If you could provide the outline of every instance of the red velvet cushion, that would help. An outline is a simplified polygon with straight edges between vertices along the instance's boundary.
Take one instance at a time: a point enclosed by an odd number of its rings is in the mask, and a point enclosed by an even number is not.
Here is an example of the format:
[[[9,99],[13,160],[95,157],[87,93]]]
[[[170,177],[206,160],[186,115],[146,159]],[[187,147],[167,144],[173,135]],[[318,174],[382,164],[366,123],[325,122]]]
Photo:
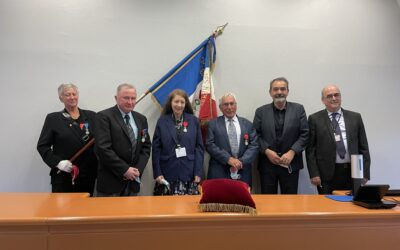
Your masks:
[[[250,194],[248,185],[244,182],[230,179],[212,179],[208,180],[205,180],[201,186],[202,192],[202,196],[200,202],[200,208],[202,211],[223,211],[230,212],[225,209],[224,210],[213,208],[210,210],[210,206],[206,209],[202,209],[204,204],[224,204],[239,205],[244,206],[248,208],[245,212],[249,212],[248,209],[253,211],[249,213],[254,213],[256,206]],[[237,210],[231,209],[233,210],[237,212]]]

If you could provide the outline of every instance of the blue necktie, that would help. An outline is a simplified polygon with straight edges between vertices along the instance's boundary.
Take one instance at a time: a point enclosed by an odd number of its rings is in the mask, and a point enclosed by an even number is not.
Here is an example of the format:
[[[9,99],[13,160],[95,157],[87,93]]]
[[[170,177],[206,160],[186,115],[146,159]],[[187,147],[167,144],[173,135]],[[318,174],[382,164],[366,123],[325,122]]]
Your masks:
[[[336,145],[336,150],[341,159],[344,159],[345,157],[346,151],[342,135],[338,121],[336,119],[336,115],[337,117],[338,113],[332,113],[332,121],[331,121],[334,132]],[[337,140],[336,139],[337,136],[340,136],[340,140],[339,141]]]

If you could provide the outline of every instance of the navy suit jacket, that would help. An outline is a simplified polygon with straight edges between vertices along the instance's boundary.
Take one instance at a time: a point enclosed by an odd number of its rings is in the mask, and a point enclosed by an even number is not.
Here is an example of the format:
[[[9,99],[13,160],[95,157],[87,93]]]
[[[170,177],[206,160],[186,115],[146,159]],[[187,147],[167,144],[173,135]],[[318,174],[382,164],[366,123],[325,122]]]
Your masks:
[[[97,190],[104,193],[116,193],[121,192],[129,180],[124,180],[124,174],[130,166],[138,169],[142,175],[150,156],[151,141],[148,132],[148,126],[146,117],[137,112],[132,111],[133,118],[138,128],[138,133],[136,143],[136,149],[132,161],[132,143],[129,138],[128,130],[120,111],[116,105],[97,114],[96,125],[96,151],[99,161],[98,177],[97,186]],[[131,190],[135,192],[140,190],[139,184],[135,181],[131,181]],[[144,143],[142,140],[144,137]]]
[[[186,132],[181,132],[181,139],[179,142],[175,126],[175,121],[171,114],[163,115],[158,120],[153,137],[152,152],[153,175],[155,179],[162,174],[168,182],[172,182],[178,180],[186,182],[193,181],[195,176],[203,177],[203,173],[204,149],[199,121],[198,118],[191,114],[185,113],[183,115],[184,122],[187,122]],[[178,144],[186,148],[186,156],[177,158],[176,153],[176,149]]]
[[[291,149],[296,153],[291,163],[292,170],[296,171],[303,168],[303,163],[302,154],[307,144],[309,131],[306,114],[304,108],[301,104],[291,102],[287,102],[285,116],[284,126],[282,136],[282,152],[277,153],[285,153]],[[256,110],[253,125],[257,132],[260,148],[260,152],[258,166],[260,172],[265,173],[265,169],[273,166],[265,154],[265,150],[270,147],[276,138],[273,105],[272,103],[260,107]]]
[[[318,176],[320,177],[322,181],[330,181],[334,174],[336,158],[336,144],[334,138],[332,125],[327,111],[324,109],[309,116],[309,121],[310,133],[309,142],[306,151],[306,156],[309,173],[311,178]],[[349,154],[362,154],[363,156],[364,178],[370,179],[370,156],[366,134],[363,122],[360,114],[358,113],[342,109],[345,125],[347,138],[348,150]]]
[[[230,145],[224,116],[221,116],[209,122],[206,140],[206,148],[211,157],[210,158],[207,179],[219,178],[230,178],[230,167],[227,163],[232,154]],[[243,168],[238,172],[241,176],[241,180],[245,182],[251,187],[252,181],[252,164],[257,155],[258,149],[257,136],[251,122],[246,119],[241,117],[237,117],[238,119],[241,130],[238,159],[243,163]],[[246,133],[248,138],[246,146],[245,139]]]

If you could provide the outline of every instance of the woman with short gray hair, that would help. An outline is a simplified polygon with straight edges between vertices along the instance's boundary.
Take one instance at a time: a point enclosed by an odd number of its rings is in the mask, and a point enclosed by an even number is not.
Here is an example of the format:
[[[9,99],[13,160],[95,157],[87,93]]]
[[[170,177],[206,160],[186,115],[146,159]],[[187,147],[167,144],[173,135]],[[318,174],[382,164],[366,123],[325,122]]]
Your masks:
[[[89,147],[72,162],[70,160],[74,155],[88,143],[89,143],[94,136],[94,126],[95,112],[78,108],[79,94],[77,86],[71,83],[61,84],[58,88],[58,95],[60,100],[64,105],[63,110],[51,113],[47,115],[38,141],[37,148],[43,160],[50,168],[50,172],[52,188],[52,193],[65,192],[88,192],[92,197],[97,171],[97,160],[93,150],[93,146]]]

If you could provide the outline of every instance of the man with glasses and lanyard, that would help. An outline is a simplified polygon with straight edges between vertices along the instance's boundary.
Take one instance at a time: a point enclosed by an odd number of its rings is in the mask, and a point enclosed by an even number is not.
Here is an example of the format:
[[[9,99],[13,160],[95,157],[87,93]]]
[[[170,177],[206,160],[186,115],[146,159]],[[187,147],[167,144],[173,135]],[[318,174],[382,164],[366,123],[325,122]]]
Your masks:
[[[308,168],[312,184],[316,186],[320,194],[330,194],[334,190],[352,190],[352,185],[350,157],[353,154],[359,154],[363,155],[364,176],[363,180],[364,184],[370,179],[370,157],[365,129],[362,119],[360,114],[341,108],[341,94],[339,88],[334,85],[329,85],[323,88],[321,99],[326,108],[309,116],[308,120],[310,129],[309,142],[306,151],[306,156]]]

